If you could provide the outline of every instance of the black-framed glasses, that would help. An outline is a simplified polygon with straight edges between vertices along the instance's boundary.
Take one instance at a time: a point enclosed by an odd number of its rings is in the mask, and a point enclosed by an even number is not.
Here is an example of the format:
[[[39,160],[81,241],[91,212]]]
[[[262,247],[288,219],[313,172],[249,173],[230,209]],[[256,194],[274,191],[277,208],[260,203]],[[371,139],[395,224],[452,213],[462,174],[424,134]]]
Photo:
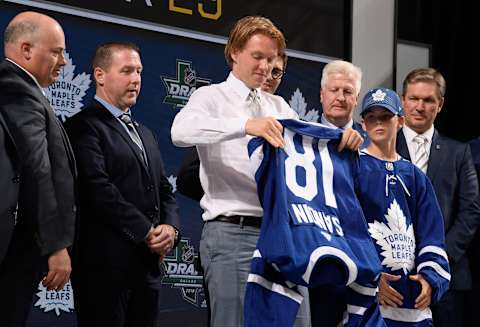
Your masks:
[[[281,69],[277,68],[273,68],[271,73],[271,77],[274,79],[279,79],[284,75],[284,71]]]

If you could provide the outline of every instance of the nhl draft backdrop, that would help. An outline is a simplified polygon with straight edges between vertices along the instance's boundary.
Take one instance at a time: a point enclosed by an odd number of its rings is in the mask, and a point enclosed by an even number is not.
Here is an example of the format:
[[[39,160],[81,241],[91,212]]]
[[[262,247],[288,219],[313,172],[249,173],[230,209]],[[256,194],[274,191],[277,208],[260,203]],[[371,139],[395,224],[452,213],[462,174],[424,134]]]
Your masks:
[[[64,28],[67,44],[66,56],[68,63],[63,69],[60,79],[46,90],[50,103],[62,121],[82,110],[92,99],[95,88],[91,73],[90,62],[95,47],[102,42],[115,41],[126,41],[136,43],[142,51],[141,55],[144,68],[142,75],[142,90],[137,104],[133,109],[134,117],[149,127],[157,135],[170,181],[176,191],[176,173],[187,151],[174,147],[170,137],[170,127],[175,115],[184,106],[192,92],[202,86],[223,81],[230,72],[223,55],[226,32],[236,19],[247,14],[269,14],[262,11],[247,12],[243,9],[234,14],[221,7],[223,0],[209,1],[210,17],[200,1],[169,1],[164,20],[173,28],[158,24],[158,17],[151,14],[151,10],[160,10],[160,1],[147,1],[118,0],[114,1],[96,1],[103,11],[92,11],[96,5],[89,1],[0,1],[0,30],[3,32],[9,20],[20,11],[33,10],[43,12],[57,19]],[[182,239],[179,247],[164,260],[165,275],[161,283],[162,291],[159,305],[162,313],[159,324],[182,326],[199,326],[206,316],[204,295],[201,274],[197,271],[198,245],[202,226],[201,211],[198,204],[177,193],[182,221]],[[306,120],[316,121],[321,113],[319,94],[321,71],[330,57],[310,54],[301,51],[314,49],[311,41],[308,48],[302,48],[302,43],[292,35],[288,41],[297,45],[296,51],[290,51],[287,71],[278,93]],[[72,287],[68,284],[63,291],[47,291],[41,284],[33,298],[28,326],[49,327],[76,326]],[[345,31],[338,27],[336,43],[331,40],[320,41],[320,47],[330,44],[336,44],[326,55],[344,58],[349,54],[343,45]],[[186,32],[178,27],[187,28],[189,18],[193,19],[193,28],[200,32],[214,32],[215,21],[221,22],[219,37],[212,37],[206,34]],[[132,19],[134,10],[119,12],[126,5],[131,5],[149,19],[141,23]],[[342,23],[344,7],[331,14]],[[85,8],[65,7],[62,3],[76,4]],[[317,4],[323,2],[328,5],[334,1],[311,2]],[[292,28],[297,25],[292,21],[288,23]],[[277,24],[277,18],[270,15],[273,21]],[[222,14],[229,20],[222,22]],[[284,22],[287,13],[283,12]],[[257,1],[264,4],[269,1]],[[202,20],[208,20],[203,26]],[[0,296],[7,296],[0,291]]]

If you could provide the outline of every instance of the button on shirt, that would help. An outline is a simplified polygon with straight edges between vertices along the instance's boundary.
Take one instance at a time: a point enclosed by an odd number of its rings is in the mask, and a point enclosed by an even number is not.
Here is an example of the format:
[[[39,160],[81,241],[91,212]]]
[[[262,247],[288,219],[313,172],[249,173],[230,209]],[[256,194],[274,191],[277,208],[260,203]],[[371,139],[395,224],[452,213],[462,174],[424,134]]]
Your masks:
[[[171,130],[172,140],[175,145],[184,147],[197,146],[200,162],[200,180],[205,193],[200,203],[204,210],[203,219],[210,220],[220,215],[232,215],[263,216],[263,211],[259,203],[253,169],[248,156],[247,144],[253,137],[245,134],[245,125],[248,119],[258,115],[252,107],[249,98],[250,89],[231,73],[225,82],[200,88],[192,94],[187,104],[175,117]],[[278,119],[299,118],[296,114],[281,97],[258,91],[260,106],[260,115],[264,117],[270,116]]]
[[[407,126],[405,124],[403,128],[402,128],[406,141],[410,157],[412,162],[415,163],[417,158],[415,158],[417,147],[417,143],[413,139],[419,134]],[[425,147],[428,157],[429,157],[431,148],[434,131],[434,126],[432,125],[429,129],[422,134],[427,140]],[[428,168],[428,160],[427,162],[427,170]]]

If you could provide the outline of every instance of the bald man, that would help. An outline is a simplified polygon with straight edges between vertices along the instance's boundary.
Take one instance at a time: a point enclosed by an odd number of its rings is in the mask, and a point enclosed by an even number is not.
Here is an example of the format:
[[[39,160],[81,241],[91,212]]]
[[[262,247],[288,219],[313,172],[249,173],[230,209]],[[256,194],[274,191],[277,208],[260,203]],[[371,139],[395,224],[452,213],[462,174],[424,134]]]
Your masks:
[[[35,287],[41,279],[49,290],[60,290],[68,282],[71,270],[71,264],[68,249],[73,243],[76,211],[74,191],[75,167],[74,159],[68,138],[50,106],[43,90],[57,79],[65,62],[65,39],[63,31],[58,22],[48,16],[33,12],[23,12],[14,17],[5,30],[4,41],[4,51],[6,59],[0,63],[0,113],[3,117],[16,145],[21,171],[17,219],[12,238],[5,257],[0,267],[0,287],[2,291],[0,298],[0,327],[24,326],[30,307]],[[43,266],[48,266],[48,273],[42,274]]]

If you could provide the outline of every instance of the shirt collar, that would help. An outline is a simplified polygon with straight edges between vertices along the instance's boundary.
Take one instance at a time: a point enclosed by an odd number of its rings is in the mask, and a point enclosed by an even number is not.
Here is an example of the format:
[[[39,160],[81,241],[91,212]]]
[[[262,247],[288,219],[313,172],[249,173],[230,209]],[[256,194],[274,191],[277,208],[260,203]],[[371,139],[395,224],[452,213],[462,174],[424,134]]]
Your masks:
[[[404,134],[407,144],[409,144],[414,140],[412,139],[418,135],[422,135],[427,139],[428,143],[431,143],[432,141],[433,136],[434,132],[434,127],[433,125],[426,131],[422,134],[419,134],[410,128],[406,125],[404,125],[403,130]]]
[[[9,58],[5,58],[5,59],[18,67],[25,72],[28,76],[32,78],[32,79],[39,88],[44,96],[46,96],[46,94],[44,90],[41,86],[38,81],[35,77],[35,76],[30,73],[30,72],[20,65],[11,59]]]
[[[238,79],[233,73],[231,71],[226,81],[228,86],[232,88],[234,92],[238,94],[242,99],[247,100],[251,89],[246,86],[244,82]],[[262,96],[261,92],[262,93],[260,88],[257,88],[257,94],[261,102]]]
[[[351,120],[345,125],[341,127],[335,125],[329,121],[323,113],[322,112],[321,119],[321,123],[330,127],[335,128],[342,128],[340,129],[352,128],[353,126],[353,119],[349,119]]]
[[[97,95],[95,95],[94,98],[96,100],[102,104],[114,117],[118,118],[125,113],[131,115],[129,107],[126,112],[109,103],[108,102]]]

